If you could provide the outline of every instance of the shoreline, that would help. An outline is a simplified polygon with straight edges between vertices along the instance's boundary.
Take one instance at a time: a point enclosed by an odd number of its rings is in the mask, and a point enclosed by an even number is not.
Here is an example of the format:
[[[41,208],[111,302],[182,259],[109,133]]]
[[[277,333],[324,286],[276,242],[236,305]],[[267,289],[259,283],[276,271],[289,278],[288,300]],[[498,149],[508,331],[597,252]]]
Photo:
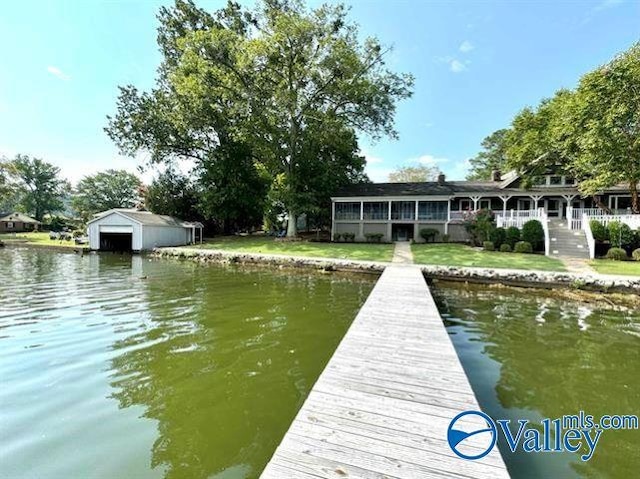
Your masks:
[[[504,269],[428,265],[424,264],[415,264],[422,272],[426,279],[484,284],[498,284],[526,288],[548,289],[563,288],[604,293],[613,292],[640,294],[640,276],[614,276],[610,275]],[[255,253],[246,253],[222,250],[208,250],[180,247],[166,247],[153,250],[152,256],[158,258],[172,258],[209,263],[218,263],[261,264],[280,267],[301,268],[330,271],[364,272],[379,274],[392,263],[370,261]]]

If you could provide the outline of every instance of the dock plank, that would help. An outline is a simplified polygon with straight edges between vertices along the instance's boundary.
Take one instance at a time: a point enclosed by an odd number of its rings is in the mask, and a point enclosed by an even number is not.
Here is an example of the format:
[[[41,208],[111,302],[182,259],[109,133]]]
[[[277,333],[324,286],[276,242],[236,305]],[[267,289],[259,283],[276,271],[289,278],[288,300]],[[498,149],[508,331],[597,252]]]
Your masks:
[[[393,478],[404,479],[458,477],[481,478],[509,478],[508,472],[497,448],[479,461],[463,461],[451,451],[447,442],[447,430],[450,420],[461,411],[480,408],[448,335],[430,292],[419,268],[405,265],[394,265],[386,268],[300,410],[261,476],[262,479],[303,478]]]

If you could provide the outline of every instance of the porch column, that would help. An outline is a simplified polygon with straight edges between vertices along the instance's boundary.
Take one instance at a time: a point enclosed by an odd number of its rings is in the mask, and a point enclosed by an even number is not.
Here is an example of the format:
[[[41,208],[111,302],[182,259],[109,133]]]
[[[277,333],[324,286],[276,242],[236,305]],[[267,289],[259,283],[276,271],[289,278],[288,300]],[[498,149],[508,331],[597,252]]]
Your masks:
[[[567,203],[567,216],[569,228],[572,226],[570,224],[572,219],[570,214],[571,202],[578,196],[575,194],[563,194],[562,197]]]
[[[332,200],[332,204],[331,206],[332,210],[331,217],[332,221],[331,222],[331,236],[330,241],[334,241],[335,218],[335,201]]]
[[[364,202],[362,200],[360,203],[360,221],[362,222],[364,218],[363,215],[363,206]]]
[[[364,240],[364,222],[363,224],[364,218],[364,201],[360,201],[360,216],[359,229],[359,233],[358,235],[361,240]]]
[[[481,198],[482,200],[482,196],[471,196],[470,198],[473,202],[474,207],[474,211],[477,211],[478,209],[478,203]]]
[[[448,200],[447,205],[448,203],[447,214],[447,220],[445,224],[444,230],[444,234],[448,234],[448,229],[449,223],[451,220],[451,196]]]
[[[414,213],[415,213],[414,217],[415,221],[418,221],[419,202],[417,199],[415,202],[415,209]]]
[[[538,210],[538,206],[539,202],[543,197],[545,195],[529,195],[529,197],[534,201],[535,207],[532,209]]]
[[[508,200],[513,196],[511,195],[501,195],[498,197],[502,200],[503,204],[503,217],[506,217],[507,208],[507,204]]]
[[[388,221],[390,222],[392,218],[391,212],[392,206],[392,201],[388,201]]]

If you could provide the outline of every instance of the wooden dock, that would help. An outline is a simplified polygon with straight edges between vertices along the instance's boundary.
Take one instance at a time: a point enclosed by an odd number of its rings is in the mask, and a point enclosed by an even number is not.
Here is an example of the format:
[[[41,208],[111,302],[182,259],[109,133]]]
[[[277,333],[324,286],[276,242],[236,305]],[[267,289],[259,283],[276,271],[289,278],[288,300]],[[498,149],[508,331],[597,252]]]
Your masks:
[[[461,459],[452,452],[447,442],[447,429],[452,418],[465,410],[480,410],[472,390],[443,324],[428,287],[419,269],[413,266],[395,265],[386,269],[310,393],[263,473],[261,479],[360,478],[404,478],[409,479],[439,477],[496,478],[510,477],[496,446],[487,456],[475,461]]]

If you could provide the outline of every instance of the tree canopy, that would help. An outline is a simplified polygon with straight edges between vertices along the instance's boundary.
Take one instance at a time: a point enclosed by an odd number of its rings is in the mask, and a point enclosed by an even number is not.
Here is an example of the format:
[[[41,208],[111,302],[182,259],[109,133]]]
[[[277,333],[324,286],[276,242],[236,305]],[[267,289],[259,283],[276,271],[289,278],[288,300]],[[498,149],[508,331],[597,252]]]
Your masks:
[[[72,201],[73,208],[85,219],[98,212],[104,211],[115,208],[132,208],[141,202],[139,192],[141,183],[137,176],[124,170],[109,170],[86,176],[78,182]]]
[[[312,191],[338,182],[346,175],[334,167],[348,159],[348,170],[360,169],[353,177],[361,178],[364,164],[357,154],[357,141],[338,140],[339,147],[327,143],[327,131],[340,132],[338,136],[355,138],[356,130],[375,138],[385,135],[396,137],[393,122],[397,102],[411,95],[413,80],[410,75],[394,73],[384,66],[389,50],[373,37],[360,41],[356,25],[348,20],[345,5],[326,5],[310,10],[296,0],[264,0],[251,10],[231,2],[223,9],[209,13],[186,1],[177,1],[175,7],[161,9],[158,40],[164,57],[156,87],[149,93],[140,93],[132,85],[121,88],[116,115],[109,119],[107,132],[124,153],[132,155],[141,150],[149,151],[153,162],[190,158],[207,167],[211,178],[233,166],[223,162],[236,160],[231,154],[238,149],[248,152],[258,174],[266,174],[289,216],[289,235],[296,235],[296,215],[319,204],[308,204],[311,197],[328,197],[330,192],[319,193]],[[320,182],[305,173],[319,168],[326,176],[336,174],[336,179]],[[352,147],[348,155],[343,154],[345,145]],[[228,156],[214,153],[219,149],[226,151]],[[342,159],[335,159],[339,151]]]
[[[156,214],[168,215],[190,221],[199,220],[201,216],[198,211],[198,192],[197,187],[194,183],[188,176],[181,173],[172,168],[168,168],[156,176],[146,190],[144,201],[147,209]]]
[[[508,129],[500,129],[487,136],[481,143],[482,150],[474,157],[469,160],[471,168],[467,176],[467,180],[487,180],[491,178],[491,174],[493,170],[504,171],[507,162],[506,149],[506,140]]]
[[[41,222],[45,214],[57,212],[64,208],[63,200],[70,188],[68,182],[60,177],[60,169],[40,159],[19,154],[5,166],[5,170],[8,172],[18,209],[32,216]]]
[[[390,173],[388,178],[389,182],[394,183],[421,182],[434,181],[440,173],[439,168],[426,165],[421,165],[419,166],[405,166],[399,167],[394,171]]]

